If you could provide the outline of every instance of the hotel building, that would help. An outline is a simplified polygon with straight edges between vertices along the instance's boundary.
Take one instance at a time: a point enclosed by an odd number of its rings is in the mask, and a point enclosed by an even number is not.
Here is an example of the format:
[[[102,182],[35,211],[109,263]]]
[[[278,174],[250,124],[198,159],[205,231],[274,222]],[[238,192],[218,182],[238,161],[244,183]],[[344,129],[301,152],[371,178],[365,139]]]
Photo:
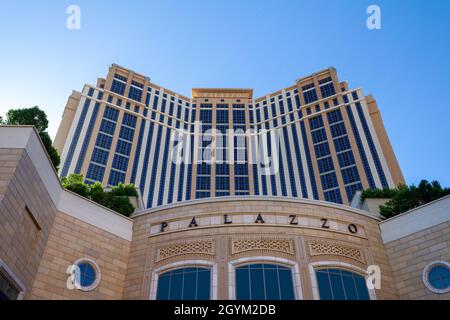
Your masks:
[[[55,172],[35,129],[28,126],[0,126],[0,299],[238,299],[347,299],[351,300],[418,299],[450,299],[450,195],[386,220],[379,215],[378,206],[388,199],[366,199],[361,204],[359,188],[392,187],[404,181],[385,131],[375,101],[360,89],[350,90],[345,82],[339,82],[334,69],[328,69],[297,81],[295,85],[262,98],[253,99],[251,89],[194,89],[190,99],[148,82],[147,78],[113,64],[106,79],[99,79],[96,86],[85,86],[82,92],[74,92],[69,98],[55,142],[62,155],[60,173]],[[128,218],[63,188],[59,178],[74,172],[84,174],[87,182],[99,181],[110,186],[121,182],[134,182],[140,193],[137,210]],[[253,161],[260,145],[271,146],[263,161]],[[223,138],[229,143],[217,142],[226,128],[239,131]],[[173,154],[181,154],[185,161],[173,163]],[[180,143],[187,148],[181,152],[175,151]],[[229,161],[220,162],[220,151]]]
[[[111,65],[106,79],[98,79],[96,86],[85,85],[82,92],[74,91],[68,100],[54,144],[61,154],[60,177],[79,172],[84,175],[88,184],[97,181],[112,187],[120,182],[133,183],[140,189],[145,209],[193,199],[229,196],[275,196],[304,199],[322,200],[348,205],[357,189],[394,187],[405,182],[385,130],[375,101],[370,95],[366,97],[361,89],[349,89],[347,82],[339,82],[335,68],[330,68],[297,80],[294,85],[259,98],[253,98],[253,89],[216,89],[194,88],[189,98],[151,83],[149,78],[116,65]],[[172,161],[178,153],[181,161]]]

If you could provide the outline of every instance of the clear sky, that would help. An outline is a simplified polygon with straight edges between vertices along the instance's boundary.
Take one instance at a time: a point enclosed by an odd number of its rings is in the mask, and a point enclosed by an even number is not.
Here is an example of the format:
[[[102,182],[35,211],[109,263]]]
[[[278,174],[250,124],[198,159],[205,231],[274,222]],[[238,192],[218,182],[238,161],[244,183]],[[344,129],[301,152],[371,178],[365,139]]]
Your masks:
[[[54,138],[67,99],[72,90],[80,90],[85,83],[95,84],[97,76],[105,77],[109,64],[116,63],[151,77],[153,82],[188,96],[192,87],[254,87],[255,96],[260,96],[293,84],[296,79],[330,66],[336,67],[341,80],[347,80],[352,88],[362,87],[366,94],[372,93],[377,101],[387,130],[407,183],[418,183],[421,178],[440,180],[443,185],[450,186],[450,1],[353,0],[327,1],[269,1],[257,0],[215,1],[211,0],[117,1],[46,0],[26,1],[15,0],[0,2],[0,65],[3,75],[0,79],[0,116],[10,108],[38,105],[47,112],[50,122],[49,133]],[[381,30],[369,30],[366,26],[367,6],[376,3],[381,9]],[[73,3],[81,8],[81,30],[66,29],[67,7]]]

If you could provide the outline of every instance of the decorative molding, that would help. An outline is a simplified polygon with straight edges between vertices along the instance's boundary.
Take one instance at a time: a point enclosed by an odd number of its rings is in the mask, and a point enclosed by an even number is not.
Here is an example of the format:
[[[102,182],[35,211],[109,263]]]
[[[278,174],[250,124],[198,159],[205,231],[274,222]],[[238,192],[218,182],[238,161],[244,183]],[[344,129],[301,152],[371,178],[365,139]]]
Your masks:
[[[286,239],[260,238],[246,239],[232,239],[231,244],[231,254],[233,255],[238,254],[243,252],[259,250],[280,252],[285,254],[294,255],[294,244],[292,240]]]
[[[156,258],[156,262],[157,262],[173,257],[182,255],[193,254],[197,254],[211,256],[215,256],[215,243],[211,238],[206,240],[198,240],[179,243],[161,247],[157,249]]]
[[[335,243],[319,241],[313,241],[308,243],[309,247],[310,255],[312,256],[325,255],[332,255],[339,256],[355,260],[362,263],[365,263],[364,255],[361,249],[356,248]]]

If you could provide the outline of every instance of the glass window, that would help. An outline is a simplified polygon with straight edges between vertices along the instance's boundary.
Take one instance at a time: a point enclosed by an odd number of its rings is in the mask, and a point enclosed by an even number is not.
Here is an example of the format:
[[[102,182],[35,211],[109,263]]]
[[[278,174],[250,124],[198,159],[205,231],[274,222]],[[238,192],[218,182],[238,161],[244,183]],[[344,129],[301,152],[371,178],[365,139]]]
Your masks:
[[[431,286],[436,289],[440,290],[444,290],[450,287],[450,270],[447,266],[439,264],[433,266],[428,273],[428,281]]]
[[[0,274],[0,301],[3,300],[17,300],[19,296],[20,292],[20,290],[10,281],[8,277],[6,277],[1,271]]]
[[[236,300],[291,300],[295,299],[293,284],[293,279],[291,269],[287,267],[271,264],[253,264],[236,268]]]
[[[209,268],[186,267],[188,268],[181,268],[166,272],[159,276],[156,297],[157,300],[207,300],[211,299],[211,272]]]
[[[84,262],[77,265],[80,269],[80,285],[83,287],[88,287],[94,284],[96,277],[96,272],[94,268],[90,263]]]
[[[370,300],[365,278],[359,274],[345,270],[339,269],[321,269],[316,271],[317,281],[319,289],[320,299],[323,300]]]

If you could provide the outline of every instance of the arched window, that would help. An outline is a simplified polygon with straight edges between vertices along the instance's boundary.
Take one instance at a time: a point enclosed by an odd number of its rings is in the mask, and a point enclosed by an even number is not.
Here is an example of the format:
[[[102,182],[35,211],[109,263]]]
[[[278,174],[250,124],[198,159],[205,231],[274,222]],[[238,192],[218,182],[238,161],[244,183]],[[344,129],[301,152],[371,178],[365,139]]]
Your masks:
[[[293,284],[293,280],[291,268],[273,264],[252,264],[248,265],[242,266],[236,268],[236,300],[291,300],[295,299]]]
[[[317,281],[321,300],[370,300],[370,298],[365,279],[364,277],[356,273],[341,269],[335,269],[332,268],[328,269],[322,269],[316,270]]]
[[[209,300],[211,297],[211,272],[209,268],[187,267],[172,270],[159,275],[156,298],[158,300]]]

